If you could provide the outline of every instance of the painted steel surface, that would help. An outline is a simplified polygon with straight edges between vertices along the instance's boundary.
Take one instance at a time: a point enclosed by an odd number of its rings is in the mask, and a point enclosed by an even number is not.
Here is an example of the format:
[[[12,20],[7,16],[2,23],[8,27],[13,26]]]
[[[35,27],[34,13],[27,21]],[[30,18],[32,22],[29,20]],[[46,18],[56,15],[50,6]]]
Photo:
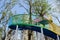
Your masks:
[[[16,15],[10,18],[9,22],[8,22],[9,28],[11,28],[11,29],[16,30],[16,25],[18,25],[18,29],[21,30],[25,29],[25,30],[33,30],[33,31],[36,31],[41,33],[41,29],[43,27],[43,32],[44,32],[44,35],[48,36],[55,39],[57,39],[57,33],[55,33],[51,31],[47,27],[46,28],[40,25],[28,24],[30,22],[28,21],[29,20],[29,17],[26,16],[26,17],[23,15],[23,16],[22,15]],[[43,25],[49,24],[47,20],[43,20],[43,21],[39,22],[41,24]],[[26,20],[25,18],[27,18]],[[24,17],[23,16],[24,16]]]

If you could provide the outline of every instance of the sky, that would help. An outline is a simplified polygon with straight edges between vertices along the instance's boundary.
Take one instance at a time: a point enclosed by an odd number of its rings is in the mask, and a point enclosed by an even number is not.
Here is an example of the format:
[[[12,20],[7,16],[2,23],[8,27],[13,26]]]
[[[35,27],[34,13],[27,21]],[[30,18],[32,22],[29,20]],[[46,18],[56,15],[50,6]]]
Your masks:
[[[14,6],[11,10],[13,13],[18,14],[22,14],[27,13],[25,9],[22,7],[21,8],[18,4]],[[55,0],[48,0],[48,3],[51,4],[51,7],[54,8],[56,7],[56,5],[54,1]],[[26,8],[28,9],[28,6],[21,0],[17,2],[21,2],[25,7]],[[56,24],[60,25],[56,19],[57,18],[52,18],[55,20],[53,20]],[[4,0],[0,0],[0,8],[3,4]],[[53,12],[53,15],[55,15],[59,17],[59,19],[60,19],[59,15],[60,16],[59,14],[56,14],[56,12]],[[1,10],[5,9],[3,8],[5,7],[1,8],[0,9],[0,13],[1,11]],[[9,2],[8,0],[7,2]]]
[[[25,9],[21,7],[17,4],[17,6],[16,4],[12,10],[13,13],[17,12],[16,13],[18,14],[26,12],[26,10]],[[52,0],[47,1],[51,4],[53,5],[51,6],[56,6],[52,3],[55,1]],[[20,0],[21,4],[22,3],[27,9],[28,7],[24,2]],[[5,0],[2,0],[0,3],[0,8],[3,4],[3,1]],[[1,11],[3,8],[0,9],[0,10]]]

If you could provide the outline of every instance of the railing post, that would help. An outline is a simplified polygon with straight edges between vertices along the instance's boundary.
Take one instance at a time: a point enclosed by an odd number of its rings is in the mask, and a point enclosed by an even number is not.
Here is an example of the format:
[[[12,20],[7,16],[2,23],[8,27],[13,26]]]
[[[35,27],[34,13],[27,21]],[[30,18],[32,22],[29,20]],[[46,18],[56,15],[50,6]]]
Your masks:
[[[15,33],[16,31],[15,36],[15,40],[18,40],[18,24],[16,27],[16,30]]]
[[[42,40],[45,40],[43,32],[43,28],[41,28],[41,34]]]
[[[59,40],[59,36],[57,34],[57,40]]]

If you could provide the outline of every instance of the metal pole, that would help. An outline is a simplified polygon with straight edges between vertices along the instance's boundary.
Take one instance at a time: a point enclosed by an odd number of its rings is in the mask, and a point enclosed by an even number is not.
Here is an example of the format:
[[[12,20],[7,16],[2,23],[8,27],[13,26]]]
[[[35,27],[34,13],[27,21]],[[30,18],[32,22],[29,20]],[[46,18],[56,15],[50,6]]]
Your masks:
[[[15,36],[15,40],[18,40],[18,26],[17,24]]]
[[[40,38],[41,36],[39,32],[36,32],[37,40],[40,40],[39,36]],[[38,26],[38,21],[37,24]]]
[[[45,40],[43,32],[43,28],[41,28],[41,39],[44,40]]]
[[[59,36],[57,34],[57,40],[59,40]]]

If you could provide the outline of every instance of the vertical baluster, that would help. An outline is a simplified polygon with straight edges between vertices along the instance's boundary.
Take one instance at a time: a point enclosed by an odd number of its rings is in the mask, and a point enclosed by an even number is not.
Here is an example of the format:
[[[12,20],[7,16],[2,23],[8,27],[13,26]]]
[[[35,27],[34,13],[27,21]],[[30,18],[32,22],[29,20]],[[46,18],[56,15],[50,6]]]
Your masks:
[[[13,39],[18,40],[18,24],[15,31],[15,38]]]
[[[45,40],[43,32],[43,28],[41,28],[41,36],[42,40]]]
[[[59,40],[59,36],[57,34],[57,40]]]

